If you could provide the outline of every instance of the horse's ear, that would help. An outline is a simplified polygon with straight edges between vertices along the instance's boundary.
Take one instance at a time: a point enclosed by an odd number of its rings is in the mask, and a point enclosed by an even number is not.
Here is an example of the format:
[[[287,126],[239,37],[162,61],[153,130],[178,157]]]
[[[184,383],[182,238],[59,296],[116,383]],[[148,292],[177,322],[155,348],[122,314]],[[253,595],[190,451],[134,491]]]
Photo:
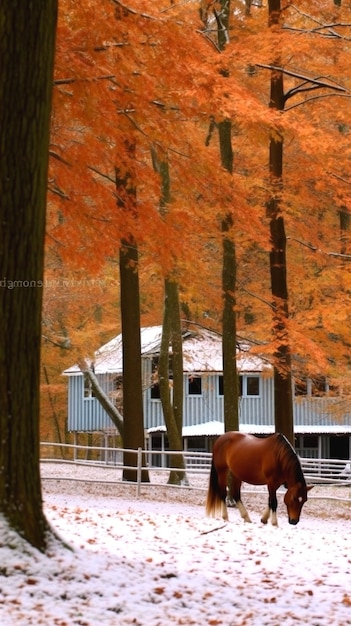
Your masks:
[[[310,491],[313,487],[315,485],[307,485],[307,491]]]

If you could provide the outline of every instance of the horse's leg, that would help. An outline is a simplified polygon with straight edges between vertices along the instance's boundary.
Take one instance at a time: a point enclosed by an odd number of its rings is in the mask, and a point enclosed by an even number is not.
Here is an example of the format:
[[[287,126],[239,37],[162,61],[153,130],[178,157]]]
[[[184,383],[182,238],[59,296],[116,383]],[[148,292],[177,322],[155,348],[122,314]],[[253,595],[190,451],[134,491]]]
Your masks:
[[[217,469],[218,475],[218,484],[219,496],[221,500],[221,512],[223,520],[228,521],[228,513],[226,504],[227,488],[227,467],[223,467]]]
[[[231,496],[234,500],[242,518],[243,518],[245,522],[252,522],[247,511],[241,500],[241,481],[233,476],[232,477],[230,489],[231,491]]]
[[[261,519],[262,523],[266,524],[271,514],[271,519],[272,525],[276,526],[278,525],[277,518],[277,506],[276,487],[271,487],[273,486],[268,485],[269,496],[268,501],[268,505],[262,514]]]
[[[235,507],[236,505],[232,495],[232,482],[233,478],[231,473],[229,470],[228,474],[227,483],[228,488],[227,492],[226,503],[227,507]]]

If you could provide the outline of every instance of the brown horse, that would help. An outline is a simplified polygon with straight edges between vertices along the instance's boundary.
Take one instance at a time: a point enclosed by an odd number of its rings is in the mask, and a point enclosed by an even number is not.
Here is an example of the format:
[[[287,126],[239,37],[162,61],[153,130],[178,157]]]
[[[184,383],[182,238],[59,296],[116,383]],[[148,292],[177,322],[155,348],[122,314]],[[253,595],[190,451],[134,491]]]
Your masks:
[[[246,509],[241,500],[241,483],[245,482],[254,485],[267,485],[269,494],[268,505],[261,517],[261,522],[266,524],[271,514],[272,525],[277,525],[277,502],[276,491],[283,484],[287,489],[284,499],[287,508],[289,523],[296,525],[299,520],[303,504],[307,501],[307,493],[313,486],[307,486],[297,454],[285,436],[279,433],[262,438],[235,431],[226,433],[218,438],[214,444],[210,477],[207,497],[206,510],[208,515],[222,514],[223,519],[228,520],[226,501],[228,472],[231,473],[229,495],[233,498],[242,517],[247,522],[251,521]]]

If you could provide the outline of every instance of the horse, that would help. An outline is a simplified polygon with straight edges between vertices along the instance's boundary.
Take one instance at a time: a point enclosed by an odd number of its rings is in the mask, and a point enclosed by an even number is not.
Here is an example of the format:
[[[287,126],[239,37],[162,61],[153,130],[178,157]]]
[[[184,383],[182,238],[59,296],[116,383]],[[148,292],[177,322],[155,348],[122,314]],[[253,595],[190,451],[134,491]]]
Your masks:
[[[293,447],[284,435],[279,432],[266,437],[259,437],[235,431],[231,431],[219,436],[215,442],[213,449],[211,469],[206,504],[206,514],[212,516],[221,513],[224,520],[228,520],[228,513],[226,504],[228,471],[231,475],[229,482],[229,496],[233,498],[242,518],[247,522],[251,522],[249,515],[241,500],[241,483],[245,482],[254,485],[267,485],[269,494],[268,505],[261,517],[261,523],[266,524],[271,515],[271,524],[277,527],[277,502],[276,491],[282,484],[287,488],[284,499],[287,510],[289,524],[296,525],[299,521],[303,505],[307,500],[307,493],[313,487],[306,484],[299,459]]]

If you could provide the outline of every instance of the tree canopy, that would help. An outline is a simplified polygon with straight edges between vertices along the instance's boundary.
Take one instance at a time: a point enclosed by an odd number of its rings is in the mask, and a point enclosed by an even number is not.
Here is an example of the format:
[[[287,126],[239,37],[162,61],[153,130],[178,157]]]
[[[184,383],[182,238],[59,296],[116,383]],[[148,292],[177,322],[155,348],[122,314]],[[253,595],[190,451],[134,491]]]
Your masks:
[[[270,288],[269,257],[271,238],[267,205],[271,191],[269,172],[269,142],[271,137],[284,139],[284,179],[277,195],[286,230],[289,301],[288,327],[295,375],[325,375],[345,385],[349,368],[350,289],[349,200],[351,179],[349,110],[350,96],[351,14],[347,4],[313,0],[286,4],[276,25],[269,22],[266,4],[231,0],[231,18],[227,44],[220,50],[217,37],[222,18],[221,2],[154,3],[150,0],[106,0],[99,9],[98,20],[95,6],[63,0],[60,9],[54,88],[49,189],[50,202],[47,233],[44,362],[53,373],[58,343],[62,360],[71,365],[76,355],[91,352],[106,338],[119,331],[116,249],[130,232],[138,246],[142,323],[159,322],[162,315],[162,290],[164,278],[173,275],[180,287],[181,306],[192,319],[219,329],[222,311],[221,266],[222,243],[221,220],[230,213],[234,225],[230,232],[237,256],[236,295],[237,332],[258,342],[257,350],[274,363],[280,338],[271,334],[272,303]],[[137,204],[132,213],[118,208],[114,173],[117,166],[120,172],[131,172],[137,184]],[[151,152],[155,146],[166,155],[172,183],[167,212],[160,215],[161,177],[153,167]],[[219,166],[219,139],[214,131],[225,119],[232,123],[233,172]],[[270,106],[272,74],[284,77],[279,107]],[[280,2],[270,2],[272,10],[280,9]],[[53,279],[60,280],[53,298]],[[127,149],[132,141],[136,152]]]

